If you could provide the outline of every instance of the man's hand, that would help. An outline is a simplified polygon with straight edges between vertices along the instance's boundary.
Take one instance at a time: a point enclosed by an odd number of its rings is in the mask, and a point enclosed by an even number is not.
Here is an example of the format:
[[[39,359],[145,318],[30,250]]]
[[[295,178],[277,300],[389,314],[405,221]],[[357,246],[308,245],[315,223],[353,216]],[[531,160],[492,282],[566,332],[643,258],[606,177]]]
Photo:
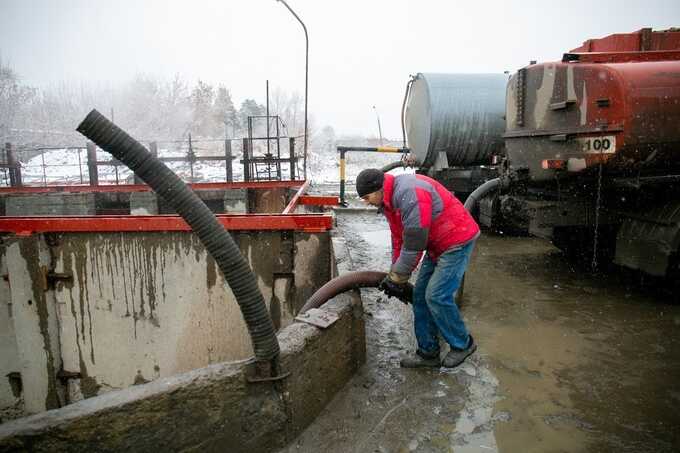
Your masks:
[[[405,303],[411,303],[413,295],[412,296],[413,288],[408,282],[408,276],[404,276],[390,272],[381,282],[377,288],[381,290],[388,296],[395,297]]]

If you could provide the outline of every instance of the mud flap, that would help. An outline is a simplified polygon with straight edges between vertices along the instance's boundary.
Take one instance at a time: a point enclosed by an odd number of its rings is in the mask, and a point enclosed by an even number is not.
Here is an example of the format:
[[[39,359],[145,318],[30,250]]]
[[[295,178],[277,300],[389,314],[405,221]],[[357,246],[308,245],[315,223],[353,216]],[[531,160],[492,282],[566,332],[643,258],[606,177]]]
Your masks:
[[[673,255],[677,253],[680,240],[680,201],[673,201],[659,205],[653,206],[645,211],[637,211],[634,217],[628,217],[623,223],[617,235],[616,244],[616,252],[614,262],[618,265],[642,271],[655,276],[665,277],[669,270],[669,264]]]

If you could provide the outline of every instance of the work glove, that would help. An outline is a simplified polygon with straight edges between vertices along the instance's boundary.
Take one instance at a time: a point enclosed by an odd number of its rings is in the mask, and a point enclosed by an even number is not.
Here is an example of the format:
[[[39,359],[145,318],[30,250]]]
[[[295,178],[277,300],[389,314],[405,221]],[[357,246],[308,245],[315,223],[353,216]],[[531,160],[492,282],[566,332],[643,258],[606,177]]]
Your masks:
[[[378,289],[382,290],[387,296],[394,297],[407,304],[412,302],[413,294],[413,286],[408,283],[408,276],[404,276],[391,272],[379,283]]]

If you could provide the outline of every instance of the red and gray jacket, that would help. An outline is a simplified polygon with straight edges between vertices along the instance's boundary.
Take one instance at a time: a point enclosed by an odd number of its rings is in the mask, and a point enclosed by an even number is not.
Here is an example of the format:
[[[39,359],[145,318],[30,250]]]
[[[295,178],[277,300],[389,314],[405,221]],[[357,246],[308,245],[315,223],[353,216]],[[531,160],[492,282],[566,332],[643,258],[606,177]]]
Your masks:
[[[442,185],[436,181],[423,175],[407,174],[395,176],[386,173],[383,185],[383,211],[390,227],[392,239],[392,271],[404,275],[410,275],[417,265],[422,252],[425,250],[435,262],[440,255],[450,249],[459,247],[477,238],[480,230],[477,224],[458,199]]]

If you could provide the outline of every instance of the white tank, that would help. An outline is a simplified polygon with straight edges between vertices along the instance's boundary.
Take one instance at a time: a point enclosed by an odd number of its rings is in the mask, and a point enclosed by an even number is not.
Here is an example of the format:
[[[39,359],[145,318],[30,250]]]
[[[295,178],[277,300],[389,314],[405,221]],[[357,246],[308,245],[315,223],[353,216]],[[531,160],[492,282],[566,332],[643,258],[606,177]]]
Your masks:
[[[405,112],[405,127],[408,145],[414,155],[425,169],[433,165],[439,152],[445,152],[450,166],[489,164],[493,154],[502,154],[504,144],[502,136],[505,130],[504,112],[506,87],[509,76],[502,74],[448,74],[418,73],[412,84]]]

